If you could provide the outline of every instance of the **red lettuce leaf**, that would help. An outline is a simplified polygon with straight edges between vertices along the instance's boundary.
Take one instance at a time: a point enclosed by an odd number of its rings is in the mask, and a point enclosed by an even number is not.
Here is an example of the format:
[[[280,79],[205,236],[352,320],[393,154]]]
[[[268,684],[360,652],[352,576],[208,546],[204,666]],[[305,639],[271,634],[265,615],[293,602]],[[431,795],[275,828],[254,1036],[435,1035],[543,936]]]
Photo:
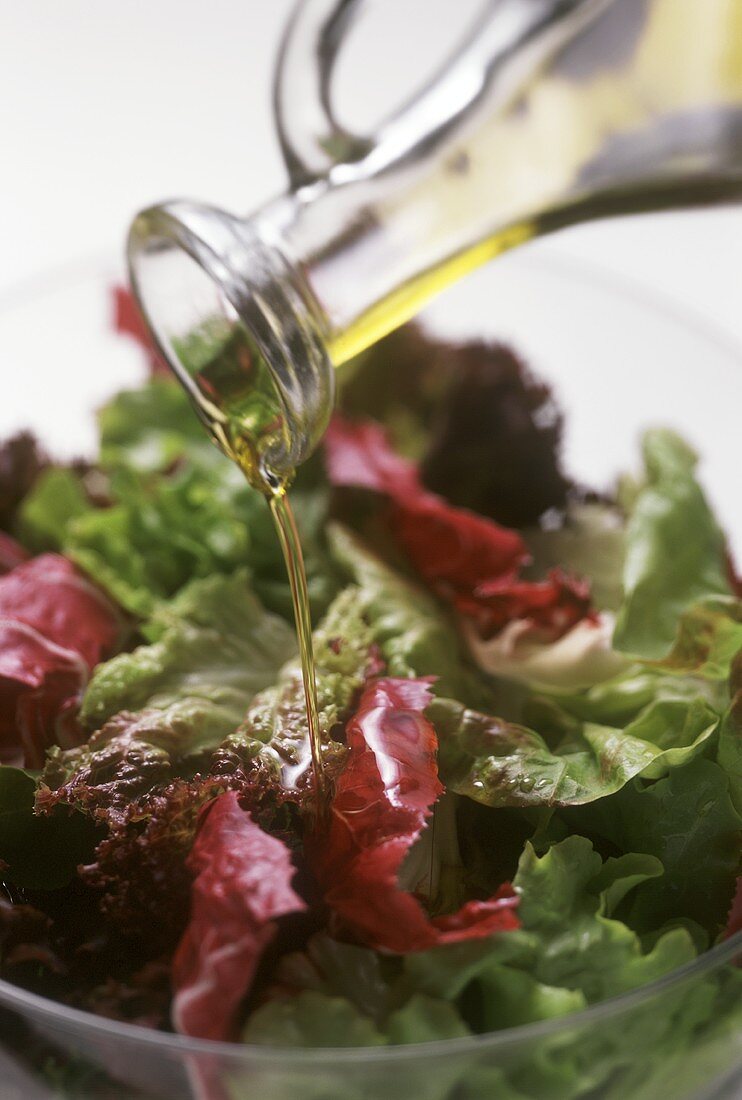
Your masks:
[[[85,578],[68,559],[56,554],[44,554],[20,565],[10,573],[0,579],[0,619],[8,619],[22,623],[42,633],[49,641],[72,650],[80,656],[90,669],[118,647],[122,632],[122,620],[104,594]]]
[[[482,638],[491,638],[510,622],[520,621],[527,625],[527,633],[547,641],[554,641],[565,634],[581,620],[594,618],[589,583],[583,579],[571,577],[559,569],[552,569],[545,580],[536,582],[505,578],[501,580],[495,579],[481,585],[474,592],[472,597],[461,596],[456,602],[457,610],[474,621]]]
[[[381,427],[371,422],[352,422],[336,415],[325,437],[325,453],[329,480],[336,486],[363,488],[383,494],[391,501],[390,525],[418,573],[431,588],[454,605],[461,614],[471,619],[483,637],[492,637],[510,622],[521,619],[527,628],[548,640],[555,640],[590,613],[589,586],[554,570],[545,582],[520,581],[518,571],[530,559],[521,535],[467,510],[453,506],[423,487],[416,465],[393,452]]]
[[[79,698],[87,679],[87,668],[83,660],[71,650],[58,646],[33,629],[21,623],[0,620],[0,762],[37,769],[42,767],[46,749],[56,743],[67,749],[79,743],[80,735],[75,719]]]
[[[487,901],[471,901],[454,914],[431,920],[416,897],[398,887],[398,874],[404,858],[421,833],[443,788],[438,777],[436,760],[437,736],[423,713],[430,699],[429,680],[382,678],[368,685],[347,728],[348,764],[339,776],[327,826],[309,838],[306,851],[330,909],[348,932],[374,948],[401,953],[424,950],[437,945],[485,936],[518,927],[515,895],[508,884]]]
[[[146,353],[152,375],[170,375],[170,369],[155,347],[136,301],[128,287],[114,286],[111,292],[112,296],[113,326],[117,333],[131,337]]]
[[[289,851],[282,841],[264,832],[240,805],[237,793],[229,790],[205,807],[187,867],[195,876],[191,896],[191,918],[173,959],[173,1020],[178,1031],[189,1036],[225,1040],[233,1037],[238,1006],[249,990],[261,957],[277,933],[277,918],[306,910],[306,905],[290,886],[294,872]]]
[[[0,761],[41,768],[47,747],[56,743],[67,749],[82,739],[76,721],[78,700],[93,666],[118,648],[122,634],[122,620],[105,596],[84,578],[67,559],[52,553],[22,563],[0,579]]]

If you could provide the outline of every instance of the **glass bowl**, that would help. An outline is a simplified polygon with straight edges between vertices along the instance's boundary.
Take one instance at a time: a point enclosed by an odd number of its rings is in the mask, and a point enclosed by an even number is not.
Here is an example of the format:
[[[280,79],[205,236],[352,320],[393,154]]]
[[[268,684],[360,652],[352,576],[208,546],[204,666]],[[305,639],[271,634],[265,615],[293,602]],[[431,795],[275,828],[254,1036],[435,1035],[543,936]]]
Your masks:
[[[58,1005],[0,981],[0,1100],[46,1100],[50,1098],[191,1100],[651,1100],[701,1100],[739,1096],[742,1085],[742,1011],[733,967],[742,963],[742,932],[689,965],[652,984],[572,1016],[484,1036],[413,1047],[365,1049],[277,1050],[189,1040],[107,1020]],[[638,433],[645,425],[663,423],[679,429],[700,450],[702,479],[738,554],[742,558],[742,511],[738,507],[739,373],[742,351],[699,318],[654,294],[594,269],[573,265],[530,247],[479,272],[436,301],[424,318],[431,330],[453,338],[494,337],[511,342],[553,386],[566,415],[565,460],[570,473],[591,486],[608,487],[618,472],[636,466]],[[111,333],[108,289],[118,275],[114,266],[45,281],[0,301],[0,332],[5,390],[0,407],[0,434],[30,426],[54,454],[66,457],[93,453],[95,434],[92,409],[118,387],[141,380],[145,372],[137,348]],[[715,1006],[699,1025],[693,1007],[701,998]]]

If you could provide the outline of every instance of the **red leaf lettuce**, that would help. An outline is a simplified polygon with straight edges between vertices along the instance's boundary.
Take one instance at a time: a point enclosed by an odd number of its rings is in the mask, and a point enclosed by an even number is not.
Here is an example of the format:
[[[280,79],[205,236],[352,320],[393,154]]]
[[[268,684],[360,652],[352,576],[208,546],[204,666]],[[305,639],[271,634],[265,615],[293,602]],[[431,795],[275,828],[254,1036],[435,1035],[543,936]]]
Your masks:
[[[249,989],[261,958],[277,932],[276,918],[306,910],[305,903],[290,886],[294,872],[289,851],[282,841],[264,832],[240,805],[236,791],[226,792],[205,807],[188,866],[196,877],[193,884],[191,918],[173,959],[173,1020],[178,1031],[189,1036],[224,1040],[234,1037],[237,1008]]]
[[[431,919],[415,896],[400,889],[397,875],[408,851],[418,839],[443,788],[438,777],[436,761],[437,737],[423,713],[430,700],[429,680],[381,678],[367,686],[355,714],[347,726],[348,763],[338,779],[327,825],[308,839],[308,855],[330,909],[349,932],[374,948],[405,953],[518,928],[514,909],[518,901],[508,884],[486,901],[470,901],[455,913]]]
[[[416,465],[393,452],[381,427],[373,422],[352,422],[336,415],[325,437],[325,453],[329,480],[336,486],[363,488],[386,495],[391,501],[391,526],[418,573],[440,596],[450,601],[461,614],[472,620],[483,638],[492,637],[511,621],[520,620],[545,640],[555,640],[590,613],[589,586],[554,569],[545,581],[535,583],[519,580],[519,571],[530,559],[520,534],[467,510],[455,507],[423,487]]]
[[[51,553],[20,564],[0,579],[0,761],[23,764],[30,768],[41,768],[47,747],[56,743],[68,748],[81,740],[76,718],[79,699],[93,666],[118,648],[123,624],[114,607],[66,558]]]

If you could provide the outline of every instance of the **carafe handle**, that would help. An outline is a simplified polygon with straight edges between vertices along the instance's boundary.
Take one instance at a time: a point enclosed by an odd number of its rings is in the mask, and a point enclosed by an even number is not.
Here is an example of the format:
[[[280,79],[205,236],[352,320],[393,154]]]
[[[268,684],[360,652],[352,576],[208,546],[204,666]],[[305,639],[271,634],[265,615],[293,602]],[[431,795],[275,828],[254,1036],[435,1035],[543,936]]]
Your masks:
[[[364,165],[360,172],[385,161],[392,163],[401,150],[413,149],[419,142],[434,143],[442,131],[457,123],[490,91],[493,81],[519,77],[535,68],[561,45],[616,0],[490,0],[446,60],[421,91],[386,118],[372,136],[352,133],[337,120],[330,91],[334,70],[348,32],[369,0],[299,0],[288,22],[280,45],[274,79],[273,100],[278,136],[293,190],[330,174],[335,165]],[[517,56],[517,76],[508,72],[508,60]]]

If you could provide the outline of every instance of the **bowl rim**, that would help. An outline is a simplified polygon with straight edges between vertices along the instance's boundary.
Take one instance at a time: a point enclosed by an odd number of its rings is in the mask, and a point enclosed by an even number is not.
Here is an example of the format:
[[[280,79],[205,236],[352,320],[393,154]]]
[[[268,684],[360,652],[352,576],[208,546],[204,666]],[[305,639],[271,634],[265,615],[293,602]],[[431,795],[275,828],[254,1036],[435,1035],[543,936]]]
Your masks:
[[[645,985],[596,1003],[580,1011],[542,1021],[482,1034],[404,1045],[373,1047],[320,1047],[314,1048],[280,1047],[192,1038],[101,1016],[57,1002],[0,979],[0,1007],[15,1007],[64,1025],[67,1031],[74,1025],[105,1038],[126,1039],[178,1055],[200,1055],[241,1062],[289,1062],[292,1066],[363,1062],[403,1061],[420,1057],[444,1057],[489,1052],[616,1017],[678,986],[735,962],[742,962],[742,930],[682,966]]]
[[[0,1008],[13,1008],[69,1032],[75,1030],[104,1039],[124,1040],[179,1057],[200,1055],[243,1064],[269,1065],[279,1061],[294,1068],[344,1064],[378,1064],[491,1052],[618,1017],[674,988],[735,962],[742,963],[742,930],[701,953],[698,957],[651,982],[564,1016],[486,1033],[420,1043],[377,1047],[280,1047],[192,1038],[102,1016],[44,997],[0,978]],[[577,257],[530,251],[517,257],[520,265],[573,281],[601,285],[603,291],[664,316],[667,321],[686,329],[727,355],[742,362],[742,344],[727,330],[699,310],[632,277]],[[123,268],[115,256],[108,251],[48,270],[6,289],[0,297],[0,316],[32,300],[91,283],[112,285]]]

